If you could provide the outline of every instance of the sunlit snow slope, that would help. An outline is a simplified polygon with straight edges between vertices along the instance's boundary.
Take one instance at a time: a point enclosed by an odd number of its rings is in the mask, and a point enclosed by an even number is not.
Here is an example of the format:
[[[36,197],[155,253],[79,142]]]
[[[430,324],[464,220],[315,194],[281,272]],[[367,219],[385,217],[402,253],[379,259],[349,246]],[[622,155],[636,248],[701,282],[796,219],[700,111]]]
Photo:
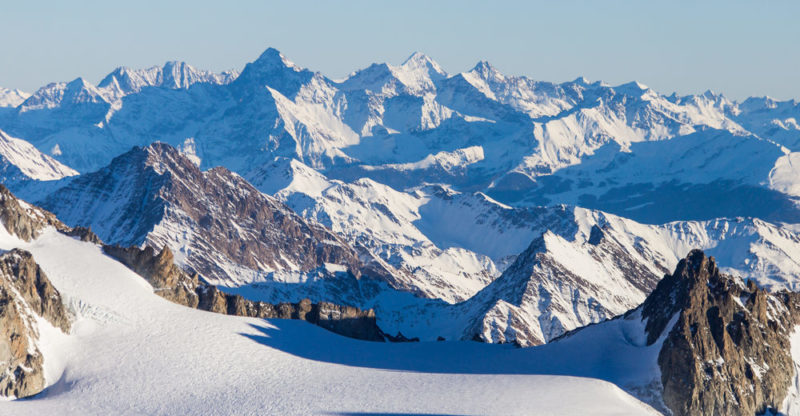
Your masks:
[[[78,175],[78,172],[62,164],[48,155],[42,153],[29,143],[23,140],[12,137],[0,130],[0,169],[4,183],[11,180],[28,179],[44,181],[61,179],[65,177]]]
[[[652,410],[614,385],[600,380],[559,376],[531,375],[541,359],[535,351],[467,342],[408,344],[369,343],[347,339],[301,322],[243,319],[198,311],[173,304],[153,294],[150,285],[122,265],[101,254],[99,247],[61,235],[51,229],[29,244],[16,239],[0,227],[0,248],[20,247],[30,251],[76,314],[74,329],[68,337],[40,322],[41,339],[48,389],[32,399],[0,403],[0,413],[19,415],[64,414],[349,414],[377,413],[422,414],[584,414],[647,414]]]

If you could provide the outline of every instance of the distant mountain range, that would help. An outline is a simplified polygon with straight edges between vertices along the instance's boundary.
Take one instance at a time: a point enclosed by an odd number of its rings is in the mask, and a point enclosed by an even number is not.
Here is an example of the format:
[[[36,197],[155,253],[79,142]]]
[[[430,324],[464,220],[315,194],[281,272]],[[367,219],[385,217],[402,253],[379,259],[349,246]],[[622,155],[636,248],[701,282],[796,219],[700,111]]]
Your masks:
[[[464,73],[448,74],[433,59],[416,52],[400,65],[373,64],[338,82],[294,64],[273,48],[240,70],[213,74],[176,61],[143,70],[117,68],[95,86],[82,79],[50,84],[32,93],[0,89],[0,180],[20,198],[52,212],[69,227],[88,227],[107,244],[168,249],[178,267],[226,294],[268,303],[330,302],[374,311],[379,328],[395,340],[470,340],[531,346],[557,342],[567,344],[601,328],[679,340],[678,330],[666,326],[675,313],[703,306],[688,303],[658,318],[665,327],[645,331],[629,321],[658,314],[651,307],[665,275],[695,262],[711,269],[701,277],[691,272],[689,278],[724,284],[751,314],[764,302],[792,309],[784,290],[800,291],[800,170],[799,102],[754,98],[736,102],[711,92],[691,96],[663,95],[635,82],[614,86],[582,79],[558,84],[505,75],[484,61]],[[714,398],[644,397],[654,390],[639,383],[637,396],[659,409],[695,410],[726,395]],[[753,393],[750,409],[775,404],[774,384]],[[739,312],[715,297],[727,323]],[[794,311],[773,322],[792,323]],[[775,336],[786,342],[790,334],[784,330]],[[779,383],[790,378],[784,370]]]
[[[270,48],[242,71],[215,74],[176,62],[141,70],[117,68],[95,86],[79,78],[69,83],[52,83],[31,94],[7,91],[0,113],[4,182],[22,196],[55,212],[70,225],[90,225],[106,242],[170,247],[183,267],[200,272],[212,283],[268,300],[306,296],[322,300],[332,291],[314,283],[287,292],[279,286],[321,269],[325,275],[341,268],[358,275],[358,255],[383,269],[377,281],[429,301],[382,302],[393,306],[378,317],[406,335],[458,337],[540,344],[564,331],[621,313],[641,301],[665,272],[692,247],[711,250],[727,268],[768,288],[797,288],[799,264],[794,260],[800,238],[785,222],[798,222],[792,147],[800,145],[800,129],[792,121],[800,106],[794,102],[750,99],[737,103],[710,92],[691,97],[663,96],[636,82],[613,87],[583,79],[560,84],[504,75],[481,61],[470,72],[448,75],[433,59],[416,52],[401,65],[374,64],[338,82],[298,66]],[[289,214],[289,208],[311,221],[298,234],[308,239],[317,222],[347,241],[350,259],[326,272],[325,265],[300,254],[303,243],[249,243],[276,229],[271,220],[230,217],[225,206],[263,200],[264,209]],[[379,289],[339,289],[333,300],[380,308]],[[406,308],[423,309],[442,323],[423,328],[408,319]],[[156,141],[172,144],[129,151]],[[446,305],[465,301],[457,313]],[[237,197],[252,184],[251,197]],[[229,237],[242,239],[231,247]]]

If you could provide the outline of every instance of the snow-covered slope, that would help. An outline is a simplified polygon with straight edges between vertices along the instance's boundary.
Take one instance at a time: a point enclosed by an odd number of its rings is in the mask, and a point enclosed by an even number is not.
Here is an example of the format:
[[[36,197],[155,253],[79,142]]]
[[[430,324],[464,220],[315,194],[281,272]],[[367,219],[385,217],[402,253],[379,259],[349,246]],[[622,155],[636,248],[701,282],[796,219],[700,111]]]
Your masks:
[[[762,137],[769,138],[794,151],[800,150],[800,125],[797,124],[800,117],[800,104],[794,99],[786,101],[777,101],[768,97],[750,97],[729,110],[729,117],[735,120],[750,131]]]
[[[15,89],[9,89],[0,87],[0,108],[5,107],[16,107],[28,98],[31,94]]]
[[[435,185],[421,187],[409,192],[402,192],[366,178],[350,183],[330,179],[296,160],[279,158],[272,163],[248,174],[259,189],[280,199],[301,215],[324,225],[348,239],[352,244],[362,246],[395,267],[406,271],[414,278],[412,283],[423,296],[453,302],[467,299],[495,278],[507,262],[526,247],[545,222],[537,215],[544,210],[515,210],[497,203],[480,193],[463,194]]]
[[[698,222],[675,222],[657,226],[646,225],[602,212],[570,207],[554,207],[538,211],[541,223],[526,230],[537,236],[527,249],[496,279],[468,300],[457,304],[428,301],[407,301],[403,305],[380,298],[376,301],[380,327],[391,334],[400,331],[407,336],[433,341],[441,336],[447,339],[480,339],[487,342],[515,342],[522,345],[534,345],[547,342],[572,329],[613,317],[639,304],[666,272],[673,268],[688,250],[700,248],[717,257],[721,269],[757,283],[774,291],[785,289],[796,290],[800,286],[798,256],[800,252],[800,235],[784,227],[755,219],[722,219]]]
[[[2,182],[6,183],[14,181],[27,180],[27,179],[43,181],[56,180],[71,176],[78,175],[78,172],[62,164],[51,157],[40,152],[31,144],[23,140],[12,137],[0,130],[0,171],[2,171]]]
[[[300,321],[260,320],[212,314],[176,305],[158,297],[143,279],[104,254],[97,245],[68,237],[49,227],[30,242],[19,240],[0,226],[0,250],[27,249],[58,290],[74,317],[70,333],[66,335],[43,319],[37,322],[47,388],[39,395],[29,400],[5,402],[2,407],[18,415],[58,412],[89,414],[126,413],[171,413],[214,414],[221,412],[299,414],[419,413],[448,414],[536,414],[540,413],[657,414],[653,408],[692,415],[705,409],[730,409],[732,398],[747,396],[746,409],[778,404],[786,394],[780,387],[790,380],[793,369],[778,367],[790,353],[786,326],[798,312],[790,295],[772,296],[729,277],[718,275],[716,266],[699,251],[692,252],[641,306],[615,319],[586,327],[541,347],[523,348],[458,341],[387,344],[347,339]],[[734,332],[716,342],[712,312]],[[685,347],[698,354],[688,366],[664,364],[679,359]],[[780,410],[792,409],[794,397],[790,393]],[[760,339],[737,339],[736,331],[742,331]],[[758,372],[758,377],[746,377],[743,368]],[[599,246],[609,235],[591,238]],[[699,400],[690,400],[695,391],[703,392]],[[724,346],[738,341],[739,349]],[[691,384],[672,382],[689,378]],[[217,387],[224,381],[225,392]]]
[[[706,219],[728,216],[754,216],[773,221],[796,222],[800,219],[794,182],[796,176],[790,161],[797,155],[774,143],[749,134],[741,135],[719,130],[705,130],[665,141],[634,143],[624,152],[615,144],[606,146],[580,163],[563,169],[530,185],[524,192],[515,192],[529,203],[538,204],[556,202],[575,204],[604,210],[645,222],[656,223],[679,219]],[[515,198],[511,194],[499,191],[489,193],[499,198]],[[725,200],[724,204],[712,203],[711,200]]]
[[[653,410],[609,382],[590,378],[549,375],[545,364],[562,355],[559,351],[540,352],[470,343],[383,344],[348,340],[303,322],[238,318],[199,311],[173,304],[153,294],[151,286],[124,266],[103,255],[98,247],[49,231],[30,243],[21,242],[0,229],[0,248],[20,247],[30,251],[77,316],[71,334],[64,335],[44,321],[39,322],[47,385],[46,390],[34,399],[2,403],[2,408],[15,415],[68,414],[282,414],[286,415],[386,413],[479,414],[585,413],[602,414],[653,414]],[[598,372],[601,363],[584,360],[565,369],[583,377]],[[619,374],[606,377],[614,382]]]

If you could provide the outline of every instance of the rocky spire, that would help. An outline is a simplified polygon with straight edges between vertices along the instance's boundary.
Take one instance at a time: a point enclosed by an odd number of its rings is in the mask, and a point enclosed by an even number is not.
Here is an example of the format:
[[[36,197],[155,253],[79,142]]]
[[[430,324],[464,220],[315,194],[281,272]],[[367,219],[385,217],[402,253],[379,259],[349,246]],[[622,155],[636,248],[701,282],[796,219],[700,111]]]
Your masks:
[[[60,294],[50,282],[45,274],[35,262],[31,254],[23,250],[15,249],[0,255],[0,396],[20,398],[33,395],[41,391],[45,384],[44,367],[44,358],[38,346],[39,332],[36,316],[41,317],[64,332],[69,332],[71,324],[70,317],[63,304]]]
[[[32,206],[17,199],[4,185],[0,184],[0,221],[9,233],[25,241],[29,241],[37,237],[42,230],[48,226],[53,226],[62,231],[68,232],[69,228],[62,223],[51,213],[37,207]]]
[[[658,357],[665,405],[676,415],[704,414],[725,415],[751,415],[770,409],[777,409],[786,394],[794,373],[789,336],[797,318],[795,310],[796,294],[786,293],[771,295],[751,283],[745,286],[739,279],[720,273],[714,258],[708,257],[700,250],[693,250],[685,259],[681,260],[673,274],[665,276],[642,306],[642,316],[647,322],[648,345],[664,337],[663,344]]]

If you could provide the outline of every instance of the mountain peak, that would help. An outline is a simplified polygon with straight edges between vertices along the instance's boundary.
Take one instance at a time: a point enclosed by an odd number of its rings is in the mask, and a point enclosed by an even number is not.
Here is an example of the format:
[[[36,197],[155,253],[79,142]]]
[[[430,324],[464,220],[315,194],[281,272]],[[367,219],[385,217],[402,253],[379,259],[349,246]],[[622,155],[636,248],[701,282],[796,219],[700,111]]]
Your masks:
[[[261,54],[257,60],[247,64],[241,73],[232,84],[239,93],[247,93],[255,91],[262,91],[262,86],[268,86],[289,98],[294,97],[301,87],[312,79],[316,75],[309,70],[301,68],[287,59],[277,49],[270,47]]]
[[[199,173],[197,166],[187,158],[176,148],[168,144],[161,142],[154,142],[140,149],[145,153],[145,165],[152,167],[160,174],[166,171],[184,170],[188,169],[195,170]]]
[[[173,60],[168,60],[170,61],[166,61],[162,67],[165,70],[172,69],[177,67],[180,69],[185,68],[189,68],[193,69],[195,68],[185,62],[181,61]]]
[[[300,71],[302,69],[289,60],[279,51],[273,47],[269,47],[262,53],[254,63],[260,64],[258,66],[282,67],[291,68],[296,71]]]
[[[268,47],[259,57],[258,59],[266,59],[278,57],[282,58],[283,56],[279,50],[273,47]]]
[[[396,66],[385,63],[374,63],[363,69],[353,72],[341,84],[347,89],[367,89],[375,92],[382,91],[386,86],[392,87],[397,80],[412,94],[421,94],[427,91],[433,91],[437,81],[447,77],[447,74],[438,64],[425,54],[419,52],[415,52],[400,65]]]
[[[696,288],[712,287],[723,278],[713,257],[707,257],[702,250],[693,249],[685,258],[681,260],[671,275],[666,275],[657,285],[655,289],[644,302],[642,316],[647,319],[648,344],[652,344],[659,338],[666,328],[673,315],[685,309],[689,308]]]
[[[88,89],[92,87],[84,78],[80,77],[77,78],[67,83],[66,84],[67,89]]]
[[[100,237],[111,244],[149,246],[160,249],[168,244],[176,258],[211,282],[215,280],[241,285],[262,271],[287,270],[315,273],[326,264],[339,266],[356,278],[361,276],[361,261],[356,251],[331,231],[315,223],[307,222],[276,199],[260,192],[238,175],[222,167],[201,171],[175,148],[165,143],[154,143],[145,147],[136,147],[115,159],[105,168],[78,177],[71,184],[48,196],[44,202],[70,223],[91,225]],[[391,269],[365,269],[372,276],[389,276]],[[174,238],[174,230],[184,230],[190,238],[178,241]],[[336,271],[325,276],[337,277]]]
[[[675,414],[753,414],[765,408],[777,408],[793,376],[792,359],[789,344],[789,330],[796,321],[796,294],[789,292],[772,295],[752,284],[745,286],[740,279],[720,273],[714,258],[708,257],[700,250],[692,250],[678,265],[672,275],[665,276],[641,306],[641,317],[645,324],[648,346],[662,341],[658,357],[662,383],[664,404]]]
[[[714,257],[708,257],[701,249],[694,249],[689,252],[685,258],[680,261],[675,273],[679,279],[689,279],[695,281],[707,281],[712,278],[719,276],[719,271]]]
[[[614,90],[621,92],[625,94],[641,96],[644,92],[649,90],[649,87],[639,82],[635,81],[633,81],[626,83],[622,84],[614,88]]]
[[[17,89],[9,89],[0,87],[0,107],[16,107],[26,100],[31,94],[24,92]]]
[[[485,80],[492,79],[504,79],[504,76],[493,66],[487,61],[481,59],[469,72],[473,73],[479,76]]]
[[[180,153],[176,148],[166,143],[157,141],[147,145],[141,148],[149,155],[155,156],[164,155],[176,155]]]
[[[403,63],[403,65],[414,62],[432,62],[431,58],[424,54],[424,53],[418,51],[414,51]]]
[[[491,64],[491,63],[485,60],[481,60],[476,63],[476,64],[472,69],[472,71],[483,71],[494,70],[494,68]]]
[[[104,169],[114,169],[125,170],[132,169],[133,172],[140,172],[149,167],[153,169],[157,175],[163,175],[168,172],[172,172],[176,176],[180,178],[192,178],[197,177],[203,173],[194,163],[176,148],[166,143],[160,142],[154,142],[145,146],[135,146],[128,151],[114,158]],[[96,172],[92,174],[100,174]]]
[[[144,69],[133,69],[126,67],[119,67],[107,75],[99,84],[99,88],[109,88],[117,94],[125,95],[137,92],[146,87],[162,87],[172,89],[186,89],[197,83],[211,83],[220,85],[232,82],[238,74],[234,72],[215,73],[198,69],[183,61],[167,61],[161,66],[155,66]]]
[[[193,84],[203,79],[205,74],[185,62],[179,61],[168,61],[163,65],[161,73],[160,86],[166,87],[174,89],[187,88]]]
[[[420,70],[425,72],[431,80],[435,80],[443,78],[447,76],[447,72],[435,61],[428,56],[421,52],[413,52],[403,63],[401,67],[411,70]]]
[[[434,76],[436,75],[445,76],[446,72],[441,67],[438,63],[428,56],[420,52],[413,52],[401,65],[401,67],[412,69],[426,69],[430,73],[432,70]]]
[[[591,83],[587,78],[583,76],[580,76],[571,82],[573,83],[583,85],[588,85]]]

